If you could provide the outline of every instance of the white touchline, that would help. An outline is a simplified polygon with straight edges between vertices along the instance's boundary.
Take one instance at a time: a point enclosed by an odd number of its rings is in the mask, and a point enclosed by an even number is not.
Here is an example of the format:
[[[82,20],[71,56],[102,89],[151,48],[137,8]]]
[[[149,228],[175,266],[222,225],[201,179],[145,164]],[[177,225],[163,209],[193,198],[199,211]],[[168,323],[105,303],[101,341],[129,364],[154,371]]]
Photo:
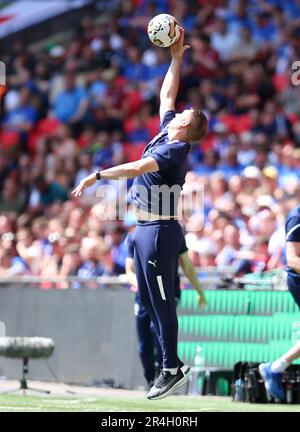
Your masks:
[[[158,277],[157,275],[157,280],[161,296],[163,300],[166,300],[166,298],[163,285],[162,277],[159,275]]]

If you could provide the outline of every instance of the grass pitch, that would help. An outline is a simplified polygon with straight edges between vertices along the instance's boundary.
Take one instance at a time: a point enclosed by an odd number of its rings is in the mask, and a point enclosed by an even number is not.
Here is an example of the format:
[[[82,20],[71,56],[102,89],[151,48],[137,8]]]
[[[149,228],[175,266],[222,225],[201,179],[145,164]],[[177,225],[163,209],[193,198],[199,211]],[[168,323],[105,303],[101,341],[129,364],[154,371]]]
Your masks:
[[[158,401],[148,401],[142,393],[140,397],[135,395],[131,397],[127,395],[122,398],[120,395],[107,397],[105,396],[98,397],[76,396],[40,396],[4,394],[0,394],[0,411],[3,412],[131,412],[164,412],[168,411],[173,412],[300,412],[300,405],[270,404],[259,404],[237,403],[232,402],[230,398],[209,396],[200,397],[182,396],[174,396]]]

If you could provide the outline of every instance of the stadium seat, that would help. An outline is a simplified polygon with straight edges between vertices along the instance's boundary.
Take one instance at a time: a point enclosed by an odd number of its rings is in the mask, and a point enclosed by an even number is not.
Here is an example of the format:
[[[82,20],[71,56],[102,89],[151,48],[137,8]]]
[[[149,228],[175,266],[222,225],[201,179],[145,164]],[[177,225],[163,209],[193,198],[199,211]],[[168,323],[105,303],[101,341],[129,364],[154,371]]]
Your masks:
[[[40,134],[46,135],[49,134],[49,135],[55,133],[60,124],[59,120],[58,120],[55,118],[43,118],[45,119],[40,120],[38,124],[37,123],[36,131]]]
[[[53,118],[45,118],[40,120],[36,126],[30,133],[28,139],[28,148],[31,153],[34,153],[36,150],[37,142],[41,137],[53,135],[57,130],[60,124],[60,123],[57,119]]]
[[[20,140],[20,134],[17,132],[6,130],[8,131],[4,130],[0,132],[0,144],[1,150],[2,150],[7,153],[14,151],[18,145]]]
[[[160,119],[158,114],[157,116],[153,116],[148,120],[146,125],[152,139],[158,132],[160,127]]]
[[[125,143],[124,146],[124,154],[127,162],[132,162],[137,160],[141,158],[143,152],[146,144],[145,142],[140,142],[142,143],[133,143],[135,144],[129,143]]]

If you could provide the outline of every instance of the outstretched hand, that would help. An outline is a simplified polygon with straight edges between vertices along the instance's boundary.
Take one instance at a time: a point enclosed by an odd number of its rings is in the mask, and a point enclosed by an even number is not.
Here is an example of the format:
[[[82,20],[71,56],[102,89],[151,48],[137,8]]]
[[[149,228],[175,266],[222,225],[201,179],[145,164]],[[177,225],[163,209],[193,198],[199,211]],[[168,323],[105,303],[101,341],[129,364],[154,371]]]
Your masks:
[[[96,177],[95,173],[94,173],[81,180],[81,181],[77,187],[71,192],[74,197],[78,197],[82,195],[83,190],[93,185],[96,181]]]
[[[171,54],[173,59],[177,59],[181,60],[185,51],[191,47],[188,45],[184,45],[184,30],[181,26],[179,29],[180,33],[179,39],[172,45],[171,46]]]

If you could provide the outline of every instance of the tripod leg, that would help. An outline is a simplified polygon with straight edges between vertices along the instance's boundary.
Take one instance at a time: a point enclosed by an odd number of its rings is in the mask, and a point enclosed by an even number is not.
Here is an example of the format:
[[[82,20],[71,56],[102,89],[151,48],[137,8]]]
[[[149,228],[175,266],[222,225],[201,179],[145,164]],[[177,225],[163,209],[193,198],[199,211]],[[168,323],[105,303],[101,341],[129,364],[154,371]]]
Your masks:
[[[17,389],[13,389],[5,391],[4,394],[8,393],[12,393],[22,391],[24,396],[25,394],[26,396],[26,390],[29,390],[40,393],[48,394],[52,393],[48,390],[37,389],[30,387],[29,388],[27,384],[28,364],[28,358],[23,358],[22,367],[22,376],[20,380],[20,387]]]
[[[27,385],[27,381],[28,367],[28,358],[23,358],[22,376],[22,379],[20,381],[21,386],[20,389],[23,390],[23,395],[25,394],[25,390],[28,389]]]

